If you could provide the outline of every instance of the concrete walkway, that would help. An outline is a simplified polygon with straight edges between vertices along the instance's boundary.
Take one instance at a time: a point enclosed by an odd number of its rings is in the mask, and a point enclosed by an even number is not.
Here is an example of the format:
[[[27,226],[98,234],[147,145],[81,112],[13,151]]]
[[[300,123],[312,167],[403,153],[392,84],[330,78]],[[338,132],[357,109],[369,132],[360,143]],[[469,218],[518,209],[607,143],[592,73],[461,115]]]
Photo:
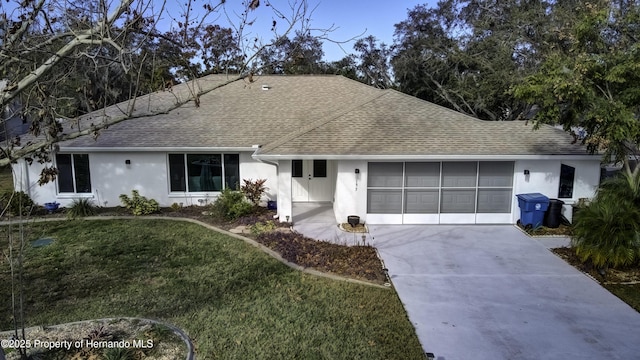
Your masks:
[[[433,352],[438,360],[491,359],[640,359],[640,314],[589,278],[552,254],[542,242],[528,237],[512,226],[452,226],[370,225],[370,232],[390,273],[393,283],[426,352]]]

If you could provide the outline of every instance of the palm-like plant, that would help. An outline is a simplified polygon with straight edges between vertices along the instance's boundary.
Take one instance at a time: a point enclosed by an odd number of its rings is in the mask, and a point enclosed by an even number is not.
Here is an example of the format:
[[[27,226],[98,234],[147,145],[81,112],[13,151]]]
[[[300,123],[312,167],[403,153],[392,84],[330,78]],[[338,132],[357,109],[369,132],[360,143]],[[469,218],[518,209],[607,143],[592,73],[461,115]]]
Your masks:
[[[85,198],[77,198],[79,199],[74,199],[67,211],[67,217],[74,219],[79,217],[83,217],[92,216],[96,214],[96,207],[91,199]]]
[[[630,266],[640,261],[640,173],[631,173],[627,172],[617,177],[603,182],[595,198],[590,205],[576,214],[572,242],[577,254],[583,262],[590,261],[599,268]]]

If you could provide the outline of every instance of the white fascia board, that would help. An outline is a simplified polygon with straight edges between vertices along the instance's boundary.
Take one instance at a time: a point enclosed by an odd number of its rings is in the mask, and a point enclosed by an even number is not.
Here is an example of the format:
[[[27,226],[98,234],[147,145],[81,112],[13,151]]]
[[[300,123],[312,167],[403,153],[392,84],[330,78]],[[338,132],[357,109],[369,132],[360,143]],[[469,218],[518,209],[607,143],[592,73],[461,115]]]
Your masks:
[[[60,146],[60,152],[73,152],[77,153],[82,152],[86,153],[99,152],[191,152],[195,153],[202,152],[254,152],[255,149],[248,147],[68,147]]]
[[[492,161],[506,160],[601,160],[601,155],[597,154],[573,155],[482,155],[270,155],[254,154],[253,157],[260,160],[268,160],[272,161],[297,159],[304,160],[322,159],[331,160],[382,160],[395,161],[418,160],[432,160],[436,161],[447,160],[494,160]]]

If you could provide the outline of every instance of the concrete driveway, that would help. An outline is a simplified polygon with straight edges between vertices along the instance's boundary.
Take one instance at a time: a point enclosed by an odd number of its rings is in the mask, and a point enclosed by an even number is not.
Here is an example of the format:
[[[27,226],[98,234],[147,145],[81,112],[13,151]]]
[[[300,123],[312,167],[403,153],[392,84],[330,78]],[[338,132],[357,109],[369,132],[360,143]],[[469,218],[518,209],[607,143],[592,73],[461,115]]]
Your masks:
[[[440,360],[491,359],[640,359],[640,314],[604,289],[593,280],[575,269],[553,254],[538,240],[530,238],[512,226],[452,226],[370,225],[370,232],[389,271],[393,283],[426,352],[432,352]]]

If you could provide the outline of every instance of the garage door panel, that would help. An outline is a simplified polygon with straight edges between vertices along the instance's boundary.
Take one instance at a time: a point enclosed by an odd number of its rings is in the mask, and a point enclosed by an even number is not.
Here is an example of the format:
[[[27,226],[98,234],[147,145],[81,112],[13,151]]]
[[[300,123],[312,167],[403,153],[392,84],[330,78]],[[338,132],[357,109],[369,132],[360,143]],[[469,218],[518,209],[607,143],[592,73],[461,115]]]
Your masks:
[[[479,168],[478,187],[511,187],[513,182],[514,162],[479,162]]]
[[[438,213],[439,201],[439,190],[405,190],[405,213],[412,214],[418,214],[422,213],[426,214],[431,213]]]
[[[463,190],[458,190],[442,189],[442,200],[441,213],[475,213],[475,201],[476,193],[475,189]]]
[[[511,207],[512,193],[512,189],[478,189],[478,213],[506,213],[510,212]]]
[[[368,192],[368,213],[377,214],[400,214],[402,211],[402,190],[376,190],[370,189]]]
[[[405,168],[405,187],[438,187],[440,182],[440,162],[416,162],[414,163],[406,163]]]
[[[477,162],[444,162],[442,165],[442,187],[475,187],[477,179]]]

